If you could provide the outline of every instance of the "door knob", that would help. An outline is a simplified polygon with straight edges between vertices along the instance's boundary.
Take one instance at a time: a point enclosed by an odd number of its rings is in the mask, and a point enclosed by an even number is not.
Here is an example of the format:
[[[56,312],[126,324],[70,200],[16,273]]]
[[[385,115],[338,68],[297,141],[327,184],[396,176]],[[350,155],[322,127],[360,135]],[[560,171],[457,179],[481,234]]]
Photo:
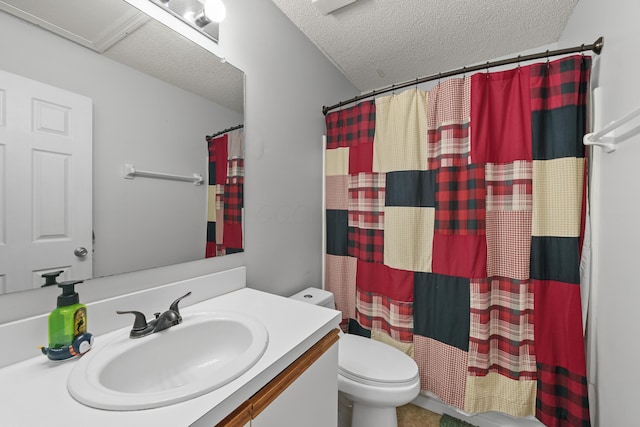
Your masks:
[[[87,249],[83,247],[79,247],[74,250],[74,255],[80,258],[84,258],[88,253]]]

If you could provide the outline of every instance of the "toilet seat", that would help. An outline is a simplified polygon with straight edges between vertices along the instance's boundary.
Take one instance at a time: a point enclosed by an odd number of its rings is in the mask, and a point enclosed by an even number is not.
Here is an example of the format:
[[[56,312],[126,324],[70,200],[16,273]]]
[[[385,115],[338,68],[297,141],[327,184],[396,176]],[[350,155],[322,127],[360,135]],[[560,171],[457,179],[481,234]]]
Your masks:
[[[353,334],[344,334],[339,341],[339,364],[338,371],[340,375],[359,383],[386,388],[403,387],[418,380],[419,376],[417,364],[407,355],[387,344]]]

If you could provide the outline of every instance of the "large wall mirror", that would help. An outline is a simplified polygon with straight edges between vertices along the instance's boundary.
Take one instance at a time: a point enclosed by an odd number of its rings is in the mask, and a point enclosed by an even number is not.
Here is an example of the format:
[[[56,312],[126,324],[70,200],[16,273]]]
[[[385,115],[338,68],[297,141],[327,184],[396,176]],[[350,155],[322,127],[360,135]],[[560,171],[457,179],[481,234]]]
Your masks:
[[[74,93],[91,99],[92,169],[91,259],[92,277],[100,277],[198,260],[205,257],[207,240],[208,152],[206,137],[243,123],[244,73],[134,8],[123,0],[61,0],[54,2],[31,0],[1,0],[0,8],[0,70]],[[206,179],[203,185],[171,180],[139,177],[125,180],[125,164],[133,164],[136,169],[185,176],[200,174]],[[5,280],[0,283],[0,293],[37,289],[41,283],[33,272],[29,272],[20,280]],[[30,212],[24,212],[24,221],[31,221]],[[78,279],[63,274],[59,280]],[[0,180],[0,187],[9,182]]]

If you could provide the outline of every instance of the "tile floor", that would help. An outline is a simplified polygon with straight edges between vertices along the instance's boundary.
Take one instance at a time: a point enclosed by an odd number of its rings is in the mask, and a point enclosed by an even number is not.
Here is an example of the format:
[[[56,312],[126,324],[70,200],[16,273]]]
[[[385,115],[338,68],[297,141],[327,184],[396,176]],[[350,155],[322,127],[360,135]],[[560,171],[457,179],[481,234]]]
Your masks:
[[[397,408],[398,418],[398,427],[440,427],[440,420],[442,416],[412,404],[408,404]]]

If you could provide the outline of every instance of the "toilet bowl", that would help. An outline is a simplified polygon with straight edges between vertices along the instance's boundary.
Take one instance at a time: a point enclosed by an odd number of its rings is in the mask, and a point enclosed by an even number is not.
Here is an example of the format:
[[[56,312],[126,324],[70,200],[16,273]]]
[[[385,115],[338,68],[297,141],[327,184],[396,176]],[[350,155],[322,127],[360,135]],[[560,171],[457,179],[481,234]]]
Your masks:
[[[396,407],[410,402],[419,394],[420,384],[417,364],[410,357],[388,344],[351,334],[341,334],[339,342],[338,390],[342,397],[346,397],[352,404],[351,427],[397,427]],[[308,288],[292,296],[293,299],[330,308],[335,308],[333,296],[330,292],[315,288]]]

